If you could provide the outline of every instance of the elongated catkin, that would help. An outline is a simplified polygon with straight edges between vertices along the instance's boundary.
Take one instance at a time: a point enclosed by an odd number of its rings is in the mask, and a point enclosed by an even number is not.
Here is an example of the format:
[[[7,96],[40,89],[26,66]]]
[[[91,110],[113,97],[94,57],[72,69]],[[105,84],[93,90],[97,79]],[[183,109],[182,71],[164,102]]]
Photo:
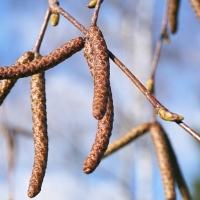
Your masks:
[[[171,32],[174,33],[177,31],[178,20],[177,17],[178,19],[178,14],[180,2],[180,0],[172,0],[170,1],[169,12],[169,21]]]
[[[162,129],[159,123],[155,122],[150,127],[150,133],[152,140],[153,141],[157,157],[158,163],[162,177],[163,187],[164,185],[165,196],[166,200],[174,200],[176,199],[175,188],[175,182],[173,174],[173,169],[170,158],[169,151],[165,137]]]
[[[104,119],[98,120],[98,129],[97,131],[95,140],[90,152],[84,163],[83,168],[84,173],[88,174],[93,172],[99,164],[108,146],[112,130],[114,117],[114,111],[113,113],[114,108],[113,107],[112,94],[110,91],[109,94],[106,112],[103,118]]]
[[[101,32],[98,27],[94,26],[91,26],[88,31],[85,37],[86,39],[85,43],[86,43],[88,47],[88,51],[85,55],[88,65],[92,65],[94,84],[94,88],[93,109],[93,115],[97,120],[101,120],[105,114],[106,110],[106,107],[108,99],[110,81],[109,79],[110,75],[110,71],[109,56],[107,48],[106,43]]]
[[[0,80],[5,79],[21,78],[33,75],[42,72],[51,68],[57,65],[62,62],[66,59],[70,57],[74,54],[82,49],[84,45],[84,41],[83,38],[79,37],[74,39],[73,39],[59,48],[55,50],[49,54],[41,58],[35,59],[31,62],[24,64],[19,65],[15,65],[8,67],[1,67],[0,70]]]
[[[48,150],[48,140],[47,131],[46,110],[46,102],[45,87],[45,83],[44,72],[42,72],[42,73],[34,75],[31,78],[31,95],[32,109],[33,131],[34,142],[35,152],[34,162],[31,179],[30,179],[28,191],[28,196],[32,198],[33,197],[35,196],[40,192],[47,164]]]
[[[114,115],[114,110],[111,90],[110,83],[108,83],[109,85],[108,90],[108,94],[107,98],[108,98],[106,106],[106,112],[102,119],[98,121],[98,129],[97,131],[95,140],[88,157],[86,159],[83,166],[83,171],[87,174],[92,173],[96,168],[99,164],[107,148],[109,143],[109,139],[111,135],[113,125]],[[94,80],[95,69],[94,71],[95,64],[94,66],[95,59],[94,61],[93,57],[93,53],[91,50],[91,46],[92,46],[90,41],[86,40],[84,47],[84,55],[88,63],[89,68]]]
[[[200,20],[200,1],[198,0],[190,0],[190,2],[199,20]]]
[[[0,80],[0,105],[1,105],[14,86],[17,81],[17,79],[9,79],[11,80],[3,79],[5,80]],[[15,63],[14,65],[18,65],[30,62],[31,61],[34,59],[34,53],[32,52],[25,52]]]

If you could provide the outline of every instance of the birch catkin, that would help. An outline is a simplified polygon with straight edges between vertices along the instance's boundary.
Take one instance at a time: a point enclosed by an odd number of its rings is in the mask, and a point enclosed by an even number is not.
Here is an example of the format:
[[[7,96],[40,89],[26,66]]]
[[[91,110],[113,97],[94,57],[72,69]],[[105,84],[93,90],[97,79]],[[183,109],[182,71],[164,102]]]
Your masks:
[[[101,120],[105,114],[106,110],[107,100],[108,102],[109,87],[110,83],[109,82],[110,71],[109,56],[107,48],[106,43],[101,32],[98,27],[94,26],[91,26],[88,31],[85,37],[86,37],[86,43],[88,43],[88,51],[86,61],[87,59],[88,65],[94,64],[93,65],[92,71],[93,69],[94,88],[93,109],[93,115],[97,120]]]
[[[106,111],[105,115],[104,115],[103,119],[99,120],[98,123],[98,129],[97,131],[95,140],[88,157],[86,159],[84,163],[83,169],[84,173],[88,174],[93,172],[99,164],[108,146],[111,133],[113,125],[114,114],[113,110],[115,109],[113,107],[112,94],[110,89],[108,100]]]
[[[169,21],[171,32],[174,33],[177,31],[178,19],[177,21],[178,16],[178,12],[180,3],[180,0],[172,0],[170,1],[169,12]]]
[[[160,170],[162,177],[163,184],[165,193],[165,196],[166,200],[174,200],[176,199],[175,188],[175,182],[173,174],[173,169],[170,158],[169,151],[166,140],[165,139],[164,133],[159,123],[155,122],[150,127],[150,133],[152,140],[154,144],[155,149]]]
[[[59,48],[47,55],[42,57],[43,58],[33,59],[35,60],[29,63],[19,65],[15,65],[8,67],[1,67],[0,70],[0,80],[5,79],[21,78],[33,75],[42,72],[51,68],[57,65],[62,62],[66,59],[70,57],[74,54],[79,51],[83,48],[84,44],[83,38],[79,37],[74,39],[73,39]]]
[[[17,79],[11,79],[9,80],[5,79],[0,81],[0,105],[1,105],[14,86],[17,81]],[[30,62],[31,61],[34,59],[34,53],[32,52],[25,52],[15,63],[14,65],[18,65]]]
[[[42,73],[34,75],[31,78],[31,94],[32,108],[33,130],[34,143],[35,151],[34,163],[33,167],[32,174],[29,184],[28,192],[28,196],[32,198],[33,197],[35,196],[40,192],[47,164],[48,150],[48,139],[47,132],[46,111],[46,104],[45,87],[45,83],[44,72],[42,72]]]
[[[113,125],[114,115],[114,110],[113,105],[112,94],[110,84],[108,81],[108,91],[106,108],[106,112],[101,120],[98,121],[98,129],[97,131],[95,140],[88,157],[86,159],[84,163],[83,170],[84,172],[88,174],[93,172],[99,164],[107,148],[109,142],[109,138],[110,138]],[[91,73],[93,77],[93,79],[95,79],[94,75],[95,75],[95,64],[94,54],[93,56],[94,51],[92,51],[92,46],[91,42],[87,39],[86,39],[84,47],[84,55],[88,63],[89,68]]]
[[[198,0],[190,0],[190,2],[199,20],[200,20],[200,1]]]

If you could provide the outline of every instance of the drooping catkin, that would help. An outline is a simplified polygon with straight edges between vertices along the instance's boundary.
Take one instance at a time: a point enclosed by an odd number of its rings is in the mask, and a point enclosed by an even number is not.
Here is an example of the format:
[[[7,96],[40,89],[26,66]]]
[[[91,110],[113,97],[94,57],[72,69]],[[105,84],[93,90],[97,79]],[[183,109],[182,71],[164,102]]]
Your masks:
[[[17,81],[17,79],[8,79],[10,80],[5,79],[4,80],[0,80],[0,104],[1,106],[3,102],[14,86]],[[34,53],[32,52],[25,52],[15,63],[14,65],[18,65],[30,62],[31,61],[34,59]]]
[[[70,57],[74,54],[82,49],[84,45],[84,41],[83,38],[79,37],[69,41],[69,42],[63,45],[49,54],[41,58],[35,59],[31,62],[19,65],[15,65],[8,67],[1,67],[0,70],[0,80],[5,79],[21,78],[33,75],[42,72],[51,68],[57,65],[62,62],[66,59]]]
[[[139,137],[140,136],[147,132],[149,128],[150,124],[148,123],[145,123],[141,124],[135,127],[117,139],[108,145],[108,147],[105,153],[104,152],[104,157],[106,157],[116,151],[128,144]]]
[[[200,20],[200,1],[198,0],[190,0],[190,2],[199,20]]]
[[[98,127],[95,140],[88,157],[86,159],[83,166],[83,171],[87,174],[92,173],[96,168],[99,164],[106,150],[109,143],[109,139],[111,135],[113,125],[114,115],[114,110],[111,90],[110,83],[108,83],[109,85],[108,90],[108,94],[107,98],[108,98],[106,106],[106,112],[102,119],[98,121]],[[84,47],[84,55],[88,63],[89,68],[94,80],[94,76],[95,72],[94,67],[95,69],[95,63],[94,65],[95,60],[93,55],[94,51],[91,51],[92,47],[91,43],[90,41],[86,39]]]
[[[170,158],[168,146],[163,132],[161,127],[159,123],[155,122],[150,127],[150,133],[152,140],[153,141],[157,157],[157,159],[161,174],[162,178],[163,186],[164,186],[165,196],[166,200],[174,200],[176,199],[175,188],[175,182],[173,174],[173,169]]]
[[[163,130],[161,126],[160,128],[161,128],[165,138],[166,143],[168,147],[171,163],[172,163],[173,171],[176,183],[177,183],[179,189],[182,196],[183,200],[190,200],[192,199],[187,185],[180,168],[179,164],[172,146],[170,141],[167,135],[164,130]]]
[[[41,72],[43,73],[33,75],[31,78],[31,93],[32,111],[33,129],[34,145],[35,151],[34,162],[31,179],[30,179],[28,191],[28,196],[31,198],[35,196],[40,192],[47,164],[48,150],[48,142],[47,129],[46,108],[46,102],[45,87],[45,83],[44,72]]]
[[[109,56],[107,46],[102,34],[98,27],[94,26],[91,26],[88,31],[85,37],[86,38],[85,42],[88,46],[88,51],[85,55],[88,65],[93,65],[92,70],[93,70],[94,88],[93,109],[93,115],[97,120],[101,120],[105,114],[106,110],[106,107],[108,99],[110,81],[109,79],[110,75],[110,71]]]
[[[98,120],[98,129],[97,131],[95,140],[90,152],[84,163],[83,168],[84,173],[88,174],[93,172],[99,164],[108,146],[112,130],[114,117],[114,112],[112,96],[111,90],[110,88],[109,93],[107,105],[106,112],[103,118],[104,119]]]
[[[180,2],[180,0],[172,0],[170,1],[169,12],[169,21],[171,32],[174,33],[177,31],[178,20],[177,17],[178,19],[178,14]]]

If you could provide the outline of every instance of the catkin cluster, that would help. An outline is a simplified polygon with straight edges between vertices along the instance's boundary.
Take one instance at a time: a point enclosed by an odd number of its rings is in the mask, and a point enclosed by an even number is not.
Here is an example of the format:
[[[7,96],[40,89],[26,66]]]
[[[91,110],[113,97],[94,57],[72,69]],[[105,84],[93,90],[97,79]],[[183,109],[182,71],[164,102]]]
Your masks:
[[[94,85],[93,113],[93,115],[98,121],[98,127],[95,140],[90,152],[84,163],[83,170],[86,173],[92,173],[96,168],[100,162],[108,146],[109,142],[109,138],[110,138],[113,125],[114,115],[114,111],[113,104],[112,95],[109,78],[110,72],[109,58],[106,43],[101,32],[97,26],[91,26],[88,31],[85,38],[84,55],[86,59],[91,73],[93,77]]]

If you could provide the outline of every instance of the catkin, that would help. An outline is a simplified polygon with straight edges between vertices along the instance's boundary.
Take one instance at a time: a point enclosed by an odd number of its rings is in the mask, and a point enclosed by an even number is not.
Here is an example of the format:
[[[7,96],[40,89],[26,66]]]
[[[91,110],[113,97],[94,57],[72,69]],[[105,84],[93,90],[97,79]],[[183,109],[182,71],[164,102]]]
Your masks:
[[[179,7],[180,3],[180,0],[172,0],[170,1],[169,12],[169,21],[171,32],[174,33],[178,30],[177,29],[178,19],[177,21]]]
[[[85,37],[85,42],[88,47],[88,52],[84,54],[89,65],[93,64],[92,71],[93,69],[94,88],[93,109],[93,115],[97,120],[101,120],[104,116],[106,111],[106,107],[108,99],[110,80],[109,81],[110,71],[109,56],[107,48],[106,43],[101,32],[98,27],[94,26],[91,26],[88,31]]]
[[[107,98],[108,98],[106,106],[106,112],[102,119],[98,121],[98,129],[97,131],[95,140],[88,157],[86,159],[84,163],[83,168],[84,173],[88,174],[93,172],[99,164],[106,150],[109,143],[109,138],[110,138],[113,125],[114,115],[114,110],[111,90],[110,83],[108,83],[109,85],[108,90],[108,94]],[[89,68],[94,80],[95,68],[95,64],[94,66],[95,59],[93,59],[93,53],[91,50],[91,46],[92,46],[90,41],[86,39],[84,47],[84,55],[88,63]]]
[[[114,114],[113,109],[114,111],[113,105],[112,94],[110,89],[108,100],[106,111],[105,115],[104,115],[103,119],[99,120],[98,121],[98,129],[97,131],[95,140],[90,152],[84,163],[83,168],[84,173],[88,174],[93,172],[99,164],[108,146],[111,133],[113,125]]]
[[[70,57],[74,54],[79,51],[83,48],[84,44],[83,38],[79,37],[74,39],[73,39],[59,48],[55,50],[49,54],[41,58],[35,59],[31,62],[24,64],[19,65],[15,65],[8,67],[1,67],[0,70],[0,80],[5,79],[21,78],[33,75],[42,72],[51,68],[57,65],[62,62],[66,59]]]
[[[187,185],[180,168],[174,151],[170,141],[167,135],[164,130],[163,130],[161,126],[160,128],[162,129],[163,134],[165,138],[166,143],[169,151],[170,159],[172,164],[174,176],[179,189],[182,196],[183,200],[190,200],[192,199]]]
[[[153,141],[157,157],[158,163],[162,177],[163,184],[165,193],[165,196],[166,200],[174,200],[176,199],[175,188],[175,182],[173,174],[173,169],[170,158],[168,146],[162,129],[159,123],[155,122],[150,127],[150,133],[152,140]]]
[[[190,2],[199,20],[200,20],[200,1],[198,0],[190,0]]]
[[[33,129],[34,145],[35,151],[34,162],[31,179],[30,179],[28,191],[28,196],[31,198],[35,196],[40,192],[47,164],[48,150],[48,142],[47,129],[46,108],[45,83],[44,72],[42,72],[42,73],[34,75],[31,78],[31,93],[32,111]]]
[[[3,79],[5,80],[0,80],[0,104],[1,106],[3,102],[14,86],[17,81],[17,79],[9,79],[11,80]],[[34,59],[34,53],[32,52],[25,52],[15,63],[14,65],[18,65],[30,62],[31,61]]]
[[[117,139],[108,145],[108,147],[105,153],[104,152],[104,157],[106,157],[116,151],[120,149],[131,142],[136,139],[140,136],[147,132],[149,129],[149,123],[142,123],[144,124],[140,124],[140,125],[135,127]]]

